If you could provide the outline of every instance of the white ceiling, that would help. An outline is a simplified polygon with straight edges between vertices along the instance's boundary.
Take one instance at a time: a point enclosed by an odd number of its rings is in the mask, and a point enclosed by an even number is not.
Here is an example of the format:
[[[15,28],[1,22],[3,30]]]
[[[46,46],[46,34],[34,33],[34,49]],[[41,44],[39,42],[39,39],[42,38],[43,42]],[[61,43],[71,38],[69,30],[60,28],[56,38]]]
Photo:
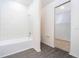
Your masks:
[[[0,2],[5,2],[14,1],[22,4],[28,6],[34,1],[32,0],[0,0]]]
[[[49,4],[55,0],[41,0],[42,4],[42,8],[43,7]]]
[[[16,1],[23,4],[27,6],[31,4],[33,1],[34,0],[15,0]],[[41,0],[42,7],[43,7],[54,1],[55,0]],[[14,0],[13,0],[13,1],[14,1]]]
[[[15,1],[25,5],[28,6],[34,1],[32,0],[0,0],[1,1]],[[41,0],[42,7],[43,7],[54,1],[55,0]]]
[[[15,1],[24,5],[28,6],[34,1],[32,0],[12,0]]]

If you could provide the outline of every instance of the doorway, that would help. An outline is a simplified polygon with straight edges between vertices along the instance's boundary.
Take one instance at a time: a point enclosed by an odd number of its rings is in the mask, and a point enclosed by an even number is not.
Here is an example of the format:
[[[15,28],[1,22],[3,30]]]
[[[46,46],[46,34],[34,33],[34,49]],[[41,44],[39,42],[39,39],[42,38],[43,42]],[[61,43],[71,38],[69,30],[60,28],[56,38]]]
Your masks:
[[[56,47],[65,51],[69,52],[70,50],[70,37],[71,23],[71,8],[70,1],[67,2],[56,7],[55,8],[55,38],[54,42],[55,46]]]

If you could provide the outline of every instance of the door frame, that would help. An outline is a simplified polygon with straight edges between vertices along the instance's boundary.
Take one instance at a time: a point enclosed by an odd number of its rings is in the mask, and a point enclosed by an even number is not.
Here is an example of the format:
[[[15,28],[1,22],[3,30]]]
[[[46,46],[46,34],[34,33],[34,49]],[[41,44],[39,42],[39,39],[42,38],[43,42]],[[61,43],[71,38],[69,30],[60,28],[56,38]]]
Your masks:
[[[54,7],[54,48],[55,46],[55,26],[56,20],[55,22],[56,16],[55,17],[56,10],[55,9],[61,6],[71,2],[71,0],[68,1],[63,3],[59,5]],[[70,48],[71,46],[71,18],[70,20]],[[69,52],[67,53],[70,53],[70,49],[69,47]]]

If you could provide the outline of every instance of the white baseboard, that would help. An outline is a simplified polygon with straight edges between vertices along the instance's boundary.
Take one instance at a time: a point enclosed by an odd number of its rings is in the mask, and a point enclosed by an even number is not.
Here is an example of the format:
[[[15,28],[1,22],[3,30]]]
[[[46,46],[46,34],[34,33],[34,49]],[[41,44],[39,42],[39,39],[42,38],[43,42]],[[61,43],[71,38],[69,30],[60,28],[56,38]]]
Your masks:
[[[55,46],[47,43],[45,42],[41,42],[53,48],[55,48]]]
[[[79,56],[74,54],[71,52],[68,54],[75,57],[79,57]]]
[[[36,50],[34,51],[41,52],[41,49],[33,48]]]

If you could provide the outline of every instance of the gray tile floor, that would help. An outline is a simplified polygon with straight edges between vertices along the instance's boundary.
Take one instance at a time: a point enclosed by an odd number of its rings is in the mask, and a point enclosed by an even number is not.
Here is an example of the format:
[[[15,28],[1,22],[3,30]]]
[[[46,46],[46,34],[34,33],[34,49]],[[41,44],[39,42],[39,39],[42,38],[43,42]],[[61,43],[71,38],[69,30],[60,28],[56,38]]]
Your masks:
[[[74,58],[74,57],[69,55],[68,52],[66,52],[57,48],[52,48],[44,44],[41,44],[42,48],[41,46],[42,51],[41,52],[37,52],[33,49],[27,50],[23,52],[22,52],[12,55],[5,57],[3,58]]]

